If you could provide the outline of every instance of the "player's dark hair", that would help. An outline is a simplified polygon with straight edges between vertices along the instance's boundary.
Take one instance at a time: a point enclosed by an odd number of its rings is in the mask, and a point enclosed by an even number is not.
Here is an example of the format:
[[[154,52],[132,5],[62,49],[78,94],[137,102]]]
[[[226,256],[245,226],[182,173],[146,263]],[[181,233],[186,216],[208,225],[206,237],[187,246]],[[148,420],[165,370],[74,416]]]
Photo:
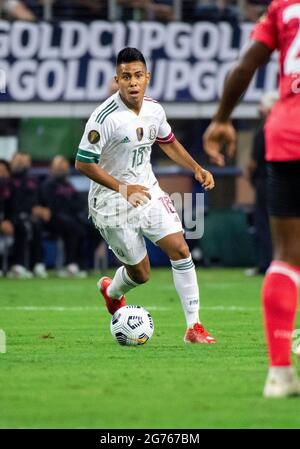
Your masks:
[[[116,64],[117,66],[123,63],[129,63],[138,61],[142,62],[146,67],[146,63],[145,59],[143,55],[138,49],[130,47],[126,47],[119,52],[117,58],[117,62]]]
[[[4,159],[0,159],[0,165],[4,165],[6,168],[9,174],[11,174],[11,168],[9,163],[5,160]]]

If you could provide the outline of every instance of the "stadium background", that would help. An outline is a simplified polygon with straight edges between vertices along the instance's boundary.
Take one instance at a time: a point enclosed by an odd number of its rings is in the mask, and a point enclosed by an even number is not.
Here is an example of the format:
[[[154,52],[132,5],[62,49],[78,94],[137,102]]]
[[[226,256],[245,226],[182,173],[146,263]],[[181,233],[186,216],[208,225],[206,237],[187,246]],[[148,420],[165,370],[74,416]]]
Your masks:
[[[107,1],[41,1],[30,0],[21,2],[5,1],[1,2],[0,47],[1,93],[0,157],[9,159],[16,149],[30,153],[33,158],[33,173],[42,179],[48,172],[47,166],[53,156],[63,154],[73,163],[85,122],[94,108],[110,95],[116,54],[125,45],[136,45],[144,52],[152,74],[152,81],[148,93],[162,103],[176,136],[199,162],[212,170],[216,178],[217,187],[205,199],[205,232],[202,240],[189,242],[194,250],[195,260],[206,265],[243,266],[255,265],[255,231],[252,218],[254,191],[244,175],[250,155],[253,133],[259,122],[258,104],[263,92],[275,89],[277,80],[276,56],[258,75],[234,115],[234,121],[239,133],[239,151],[235,159],[222,169],[210,166],[202,148],[202,135],[215,108],[225,75],[249,37],[253,24],[266,7],[265,1],[170,1],[152,2],[164,9],[156,10],[149,7],[129,8],[130,2]],[[201,190],[190,174],[174,166],[162,154],[157,147],[153,151],[154,169],[164,189],[169,192],[197,192]],[[71,180],[85,199],[89,182],[73,170]],[[149,244],[152,265],[168,265],[168,260],[161,255],[156,248]],[[44,242],[45,260],[49,268],[54,265],[55,249],[49,242]],[[109,254],[108,264],[114,264],[116,260]]]

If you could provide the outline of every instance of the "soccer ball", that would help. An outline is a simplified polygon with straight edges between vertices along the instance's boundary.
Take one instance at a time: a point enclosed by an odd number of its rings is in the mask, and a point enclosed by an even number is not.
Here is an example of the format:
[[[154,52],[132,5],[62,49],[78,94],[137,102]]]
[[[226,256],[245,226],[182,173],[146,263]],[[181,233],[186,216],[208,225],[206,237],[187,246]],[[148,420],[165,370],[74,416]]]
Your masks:
[[[139,306],[128,305],[120,308],[115,313],[112,318],[110,326],[111,333],[120,345],[125,345],[129,346],[145,344],[151,337],[154,331],[154,325],[152,317],[147,310]]]

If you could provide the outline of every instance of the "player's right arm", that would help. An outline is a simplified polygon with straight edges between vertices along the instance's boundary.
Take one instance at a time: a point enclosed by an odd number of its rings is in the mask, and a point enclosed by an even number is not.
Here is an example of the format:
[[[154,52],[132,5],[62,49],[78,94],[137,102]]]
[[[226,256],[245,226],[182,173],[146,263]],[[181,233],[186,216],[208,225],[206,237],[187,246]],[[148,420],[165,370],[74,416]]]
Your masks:
[[[110,175],[96,163],[88,163],[82,162],[77,159],[76,158],[75,167],[78,171],[86,176],[95,182],[115,191],[120,191],[122,183]]]
[[[93,181],[119,193],[133,206],[135,207],[148,201],[151,197],[146,187],[139,185],[126,185],[115,178],[105,171],[99,164],[100,159],[103,148],[110,136],[110,131],[109,126],[101,127],[97,124],[95,122],[93,114],[87,123],[87,124],[82,138],[79,147],[76,158],[75,167],[78,171]]]
[[[146,187],[139,185],[127,185],[122,183],[112,176],[108,174],[105,170],[95,163],[87,163],[76,160],[75,164],[75,168],[80,172],[95,182],[104,186],[121,194],[132,206],[137,207],[138,205],[146,203],[151,196]]]

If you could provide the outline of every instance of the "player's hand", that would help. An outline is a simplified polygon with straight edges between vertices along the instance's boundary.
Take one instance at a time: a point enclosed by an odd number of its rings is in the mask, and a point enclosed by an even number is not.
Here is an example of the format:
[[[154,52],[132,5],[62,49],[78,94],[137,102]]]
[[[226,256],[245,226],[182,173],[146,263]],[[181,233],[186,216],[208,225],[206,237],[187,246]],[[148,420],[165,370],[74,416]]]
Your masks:
[[[205,170],[199,166],[200,167],[197,167],[194,173],[195,178],[202,186],[205,190],[210,190],[214,188],[215,184],[213,176],[209,171]]]
[[[14,227],[11,221],[7,220],[3,220],[0,224],[0,230],[4,235],[9,236],[13,236],[14,234]]]
[[[224,166],[225,162],[224,156],[221,152],[222,146],[226,145],[225,151],[228,156],[231,157],[233,156],[236,150],[236,132],[232,125],[230,121],[226,122],[222,122],[212,121],[203,136],[203,143],[205,152],[209,155],[211,162],[217,164],[215,165]]]
[[[124,185],[120,190],[120,192],[132,206],[137,207],[140,205],[145,204],[150,200],[151,200],[151,196],[147,187],[140,185]]]

